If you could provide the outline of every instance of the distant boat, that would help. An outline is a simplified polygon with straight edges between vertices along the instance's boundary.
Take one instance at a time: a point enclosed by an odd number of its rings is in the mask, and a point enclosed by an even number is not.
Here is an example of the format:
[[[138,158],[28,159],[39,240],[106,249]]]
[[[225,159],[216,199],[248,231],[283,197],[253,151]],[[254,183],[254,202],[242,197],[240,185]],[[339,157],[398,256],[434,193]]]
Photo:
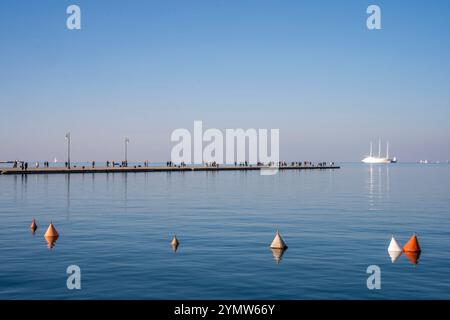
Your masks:
[[[373,146],[371,141],[370,146],[370,155],[365,157],[362,161],[363,163],[372,164],[383,164],[396,163],[397,161],[397,157],[389,158],[389,143],[387,143],[387,147],[386,156],[384,157],[381,156],[381,140],[379,140],[379,149],[378,156],[374,156],[373,153]]]

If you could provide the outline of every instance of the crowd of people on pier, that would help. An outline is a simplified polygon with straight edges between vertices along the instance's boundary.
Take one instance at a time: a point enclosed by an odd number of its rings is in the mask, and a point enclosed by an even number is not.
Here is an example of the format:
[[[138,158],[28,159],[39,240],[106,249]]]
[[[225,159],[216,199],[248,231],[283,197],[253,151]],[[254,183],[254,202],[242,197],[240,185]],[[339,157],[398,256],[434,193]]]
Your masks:
[[[28,162],[18,161],[14,161],[13,166],[13,168],[18,168],[19,166],[19,162],[20,164],[20,169],[23,170],[27,170],[28,168]]]
[[[22,161],[17,161],[17,160],[13,162],[13,167],[14,169],[19,168],[22,170],[28,170],[29,166],[28,162]],[[50,166],[49,162],[48,161],[44,161],[46,162],[43,162],[43,168],[49,168]],[[35,162],[35,168],[40,168],[40,164],[39,162]]]
[[[252,164],[247,161],[241,162],[234,162],[234,167],[251,167],[255,165],[259,167],[267,166],[272,167],[276,166],[281,167],[331,167],[335,166],[335,162],[322,162],[314,163],[310,161],[294,161],[289,163],[285,161],[263,163],[258,161],[256,164]],[[113,168],[117,167],[124,168],[129,166],[128,161],[117,162],[109,160],[105,162],[107,168]],[[13,161],[13,168],[19,168],[22,170],[28,170],[29,167],[28,162],[22,161]],[[176,167],[178,168],[187,167],[186,162],[176,163],[172,161],[167,161],[166,164],[167,167]],[[207,162],[203,163],[204,167],[219,168],[220,164],[215,161],[211,162]],[[149,167],[150,164],[149,161],[144,161],[142,165],[134,165],[134,167]],[[72,168],[76,168],[76,166],[71,166],[71,163],[66,161],[64,165],[68,169]],[[43,168],[50,168],[50,163],[46,160],[43,164]],[[91,161],[91,167],[94,168],[96,167],[96,161]],[[40,162],[35,162],[35,168],[40,168]],[[81,168],[85,169],[85,166],[81,166]]]
[[[314,163],[310,161],[300,161],[296,162],[290,162],[290,167],[308,167],[306,166],[315,167],[320,167],[335,166],[335,162],[328,162],[330,163],[324,162]],[[246,161],[242,162],[234,162],[234,167],[251,167],[254,165]],[[166,164],[167,167],[186,167],[185,161],[180,163],[181,164],[176,164],[171,161],[167,161]],[[214,167],[218,168],[220,164],[215,161],[211,162],[204,162],[203,165],[207,167]],[[256,166],[260,167],[265,166],[275,166],[275,162],[271,162],[265,163],[257,161]],[[285,161],[277,161],[278,167],[289,167],[289,163]]]
[[[178,164],[175,163],[171,161],[167,161],[166,164],[167,167],[179,167],[177,168],[183,167],[187,167],[187,165],[184,161]]]
[[[310,161],[302,161],[304,162],[298,161],[300,162],[291,162],[290,165],[292,167],[304,167],[308,166],[313,167],[322,167],[333,166],[335,165],[334,161],[329,163],[325,162],[314,163]],[[177,164],[171,161],[167,161],[166,164],[167,167],[186,167],[186,163],[184,162]],[[253,165],[247,161],[242,162],[234,162],[234,167],[252,167]],[[201,165],[208,167],[218,168],[220,164],[215,161],[211,162],[205,162]],[[265,163],[257,161],[256,165],[257,167],[268,166],[275,166],[275,162],[271,162]],[[289,167],[289,163],[285,161],[277,161],[278,167]]]
[[[215,161],[213,162],[206,162],[205,165],[207,167],[214,167],[218,168],[219,166],[219,164]]]
[[[114,162],[116,161],[106,161],[106,166],[107,168],[111,167],[115,168],[113,167],[128,167],[128,161]]]

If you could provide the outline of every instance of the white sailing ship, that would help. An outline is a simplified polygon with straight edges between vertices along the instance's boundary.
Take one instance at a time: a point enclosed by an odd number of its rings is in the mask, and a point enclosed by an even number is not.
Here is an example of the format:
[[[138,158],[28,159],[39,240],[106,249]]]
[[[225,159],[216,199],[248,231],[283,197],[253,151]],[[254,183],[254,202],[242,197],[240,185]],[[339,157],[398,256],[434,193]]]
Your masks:
[[[389,142],[387,142],[386,152],[386,156],[384,157],[381,156],[381,140],[379,140],[379,145],[378,156],[374,156],[373,153],[373,145],[371,141],[370,146],[370,154],[363,159],[362,160],[363,163],[372,164],[383,164],[396,163],[397,161],[396,157],[390,158],[389,155]]]

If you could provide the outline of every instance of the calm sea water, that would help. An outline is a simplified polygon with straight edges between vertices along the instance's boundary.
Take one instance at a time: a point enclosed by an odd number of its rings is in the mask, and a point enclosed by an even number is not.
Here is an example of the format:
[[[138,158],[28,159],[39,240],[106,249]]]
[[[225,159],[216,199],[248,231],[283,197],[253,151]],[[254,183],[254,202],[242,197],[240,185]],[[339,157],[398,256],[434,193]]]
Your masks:
[[[358,164],[344,164],[339,171],[286,171],[274,176],[261,176],[256,172],[117,173],[111,174],[0,176],[0,299],[114,299],[395,299],[450,299],[450,166],[405,164],[372,167]],[[417,233],[423,250],[418,263],[414,265],[403,255],[393,264],[386,251],[392,233],[402,246],[413,233]],[[289,247],[277,265],[269,246],[278,228]],[[66,268],[75,264],[81,268],[81,290],[68,290]],[[378,265],[381,269],[381,290],[367,290],[368,265]],[[52,250],[48,249],[42,234],[51,220],[61,235]],[[172,251],[170,240],[175,232],[180,242],[177,253]],[[28,228],[34,217],[39,226],[34,236]]]

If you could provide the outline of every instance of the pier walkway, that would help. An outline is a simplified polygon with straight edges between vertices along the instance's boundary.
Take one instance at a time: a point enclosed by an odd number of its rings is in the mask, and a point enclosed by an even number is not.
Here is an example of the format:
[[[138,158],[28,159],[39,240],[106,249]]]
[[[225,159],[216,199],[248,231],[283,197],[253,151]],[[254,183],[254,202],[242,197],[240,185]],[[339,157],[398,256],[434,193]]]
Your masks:
[[[113,167],[73,167],[69,169],[64,167],[46,168],[28,168],[27,170],[23,170],[20,168],[0,168],[0,173],[4,175],[53,174],[72,174],[95,173],[109,173],[142,172],[175,172],[198,171],[245,171],[267,169],[275,170],[275,167],[261,166],[236,166],[224,165],[219,167],[205,166],[151,166],[145,167],[141,166]],[[280,166],[278,170],[321,170],[340,169],[340,167],[335,165],[320,166],[318,165],[302,165],[300,166]]]

